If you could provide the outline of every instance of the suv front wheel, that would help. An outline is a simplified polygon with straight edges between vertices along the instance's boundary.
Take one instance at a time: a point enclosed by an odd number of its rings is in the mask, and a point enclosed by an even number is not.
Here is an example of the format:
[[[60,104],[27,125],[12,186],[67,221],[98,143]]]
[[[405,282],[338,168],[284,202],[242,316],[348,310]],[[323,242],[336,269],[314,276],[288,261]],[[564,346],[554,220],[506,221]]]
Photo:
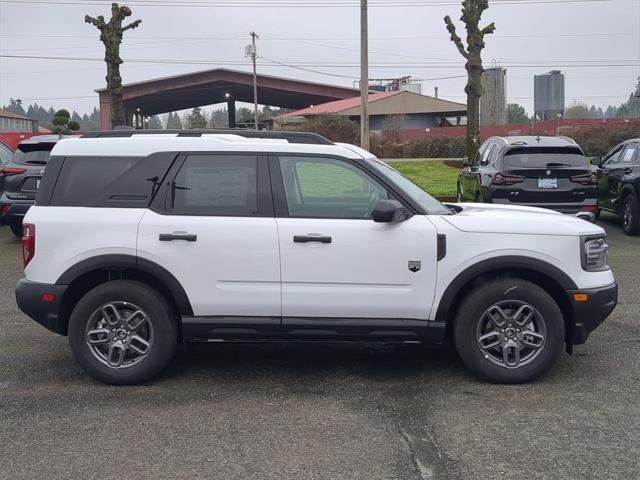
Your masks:
[[[73,354],[80,365],[88,374],[101,381],[113,384],[133,384],[143,382],[150,379],[160,372],[170,361],[175,351],[177,336],[176,324],[172,317],[172,310],[162,295],[152,288],[140,282],[125,280],[116,280],[99,285],[83,296],[74,309],[69,322],[69,341]]]
[[[554,363],[562,351],[565,333],[563,316],[557,304],[549,294],[537,285],[521,279],[498,279],[487,282],[472,291],[463,301],[456,315],[454,329],[454,336],[456,347],[463,361],[474,374],[489,381],[499,383],[522,383],[532,381],[547,371]]]

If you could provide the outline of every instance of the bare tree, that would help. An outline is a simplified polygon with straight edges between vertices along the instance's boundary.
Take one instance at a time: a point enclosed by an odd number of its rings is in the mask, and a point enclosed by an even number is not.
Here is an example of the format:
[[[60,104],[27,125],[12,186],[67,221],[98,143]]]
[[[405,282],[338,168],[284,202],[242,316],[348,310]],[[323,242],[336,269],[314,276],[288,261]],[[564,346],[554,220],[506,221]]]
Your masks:
[[[124,20],[132,14],[131,9],[126,6],[120,6],[116,3],[112,3],[111,12],[112,16],[109,22],[105,22],[104,16],[99,16],[95,18],[88,15],[85,16],[85,22],[94,25],[100,32],[100,41],[104,44],[105,50],[105,61],[107,65],[107,74],[106,79],[111,108],[111,126],[126,125],[123,99],[122,84],[122,79],[120,73],[120,66],[123,62],[120,56],[120,46],[122,42],[123,34],[126,30],[133,29],[139,26],[142,20],[136,20],[123,27],[122,24]]]
[[[449,15],[444,18],[447,29],[451,36],[451,40],[456,46],[461,55],[466,59],[465,67],[469,75],[465,89],[467,96],[467,156],[472,159],[476,154],[480,145],[479,127],[480,99],[483,93],[482,80],[483,68],[481,54],[485,46],[484,37],[495,32],[495,24],[492,23],[481,29],[479,25],[482,14],[488,7],[488,0],[462,0],[462,15],[460,19],[464,24],[467,32],[467,48],[456,32],[456,28]]]

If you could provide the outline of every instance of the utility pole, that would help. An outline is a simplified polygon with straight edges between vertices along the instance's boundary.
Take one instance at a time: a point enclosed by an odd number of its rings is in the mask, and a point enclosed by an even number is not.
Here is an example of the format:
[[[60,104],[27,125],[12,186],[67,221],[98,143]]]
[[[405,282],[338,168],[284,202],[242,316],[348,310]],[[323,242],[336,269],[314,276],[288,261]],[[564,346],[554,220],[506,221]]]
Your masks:
[[[361,147],[366,150],[370,149],[369,140],[369,126],[368,103],[368,18],[368,0],[361,0],[361,77],[360,81],[361,99]]]
[[[260,37],[254,32],[250,32],[252,40],[252,48],[251,53],[253,68],[253,85],[254,107],[254,112],[255,130],[259,130],[258,107],[257,84],[256,61],[257,55],[256,44],[256,40]]]

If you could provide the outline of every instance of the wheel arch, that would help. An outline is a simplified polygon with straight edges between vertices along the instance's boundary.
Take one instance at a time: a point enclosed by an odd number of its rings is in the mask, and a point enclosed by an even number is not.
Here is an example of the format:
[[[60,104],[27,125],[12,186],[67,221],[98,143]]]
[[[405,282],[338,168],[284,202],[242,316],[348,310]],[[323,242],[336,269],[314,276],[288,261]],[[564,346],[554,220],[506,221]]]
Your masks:
[[[639,199],[639,192],[635,185],[631,183],[625,183],[622,187],[620,193],[620,198],[622,201],[627,194],[635,195],[636,199]]]
[[[547,262],[530,257],[516,256],[507,256],[498,258],[481,261],[469,267],[455,278],[447,287],[439,302],[434,321],[446,324],[445,335],[450,338],[452,331],[458,307],[469,290],[478,283],[488,279],[505,277],[520,278],[530,281],[549,293],[561,309],[565,322],[566,337],[567,341],[572,338],[575,322],[575,316],[573,307],[566,292],[578,288],[573,280],[565,273],[557,267]]]
[[[146,259],[130,255],[118,254],[110,254],[93,257],[79,262],[68,269],[57,279],[56,285],[69,285],[60,302],[59,318],[66,330],[71,313],[75,305],[84,294],[99,285],[112,280],[123,279],[136,280],[151,286],[160,292],[168,301],[178,316],[193,315],[192,306],[184,289],[180,283],[168,270],[154,262]]]

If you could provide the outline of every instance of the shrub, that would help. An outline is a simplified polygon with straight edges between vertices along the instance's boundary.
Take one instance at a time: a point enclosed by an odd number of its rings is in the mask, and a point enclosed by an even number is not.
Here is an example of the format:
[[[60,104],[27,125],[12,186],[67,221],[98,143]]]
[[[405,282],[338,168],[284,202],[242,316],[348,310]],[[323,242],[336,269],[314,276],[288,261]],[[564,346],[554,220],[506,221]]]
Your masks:
[[[80,125],[75,121],[69,121],[67,125],[67,128],[72,131],[76,131],[80,130]]]
[[[69,118],[68,117],[60,116],[55,116],[52,120],[52,124],[56,126],[63,126],[67,124],[69,120]]]
[[[632,123],[627,127],[622,128],[611,126],[605,126],[586,128],[578,128],[573,132],[569,136],[575,140],[582,148],[586,156],[590,157],[597,156],[603,156],[612,148],[618,144],[628,139],[640,137],[640,123]]]
[[[337,115],[321,115],[308,120],[295,129],[299,131],[305,131],[319,134],[327,138],[332,141],[337,142],[351,143],[356,145],[360,143],[360,127],[358,123],[351,121],[348,117]]]
[[[64,117],[68,119],[70,118],[70,113],[65,109],[61,109],[57,111],[56,111],[54,115],[54,117]]]

